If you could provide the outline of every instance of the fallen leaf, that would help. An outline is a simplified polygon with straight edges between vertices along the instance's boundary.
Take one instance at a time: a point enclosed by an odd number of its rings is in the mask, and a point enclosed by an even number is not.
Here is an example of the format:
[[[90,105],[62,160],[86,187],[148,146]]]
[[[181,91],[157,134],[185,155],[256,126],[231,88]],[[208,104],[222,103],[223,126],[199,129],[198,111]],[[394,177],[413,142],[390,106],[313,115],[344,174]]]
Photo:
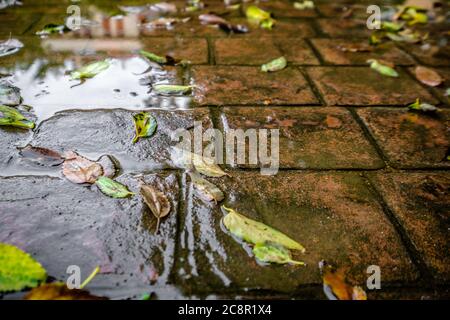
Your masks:
[[[381,24],[381,29],[389,32],[393,32],[396,33],[400,31],[404,27],[404,23],[402,22],[395,22],[383,21]]]
[[[417,98],[415,102],[409,105],[408,106],[409,109],[413,110],[417,110],[425,112],[434,112],[438,110],[439,109],[435,106],[427,103],[421,103],[419,98]]]
[[[266,72],[273,72],[278,71],[283,69],[287,66],[287,62],[285,58],[286,57],[280,57],[278,58],[273,60],[261,66],[261,71]]]
[[[269,263],[286,264],[288,263],[296,265],[305,265],[305,263],[300,261],[293,260],[290,251],[284,247],[276,244],[264,243],[266,244],[257,244],[253,247],[252,251],[256,258],[258,260],[262,262]]]
[[[342,51],[345,52],[369,52],[373,50],[373,48],[367,44],[365,43],[353,43],[351,44],[346,44],[338,45],[337,48]]]
[[[324,292],[328,299],[333,300],[367,300],[366,294],[361,287],[353,287],[346,283],[344,274],[343,270],[336,270],[333,266],[329,264],[325,261],[322,261],[318,264],[322,274],[324,288]]]
[[[386,65],[385,65],[374,59],[371,59],[366,62],[370,63],[370,67],[375,70],[379,73],[386,76],[393,77],[397,77],[399,76],[397,72],[392,68]]]
[[[143,184],[141,187],[141,194],[145,203],[146,203],[157,220],[156,233],[158,233],[160,223],[160,219],[166,216],[170,213],[171,207],[170,203],[167,197],[161,192],[157,190],[152,186]]]
[[[161,84],[157,84],[152,86],[153,89],[156,93],[161,94],[169,94],[167,95],[174,94],[189,94],[192,90],[193,86],[187,85],[171,85]]]
[[[61,34],[71,30],[65,25],[60,25],[52,23],[45,25],[41,31],[36,32],[36,35],[42,36],[46,36],[52,34],[57,33]]]
[[[295,9],[300,10],[310,9],[314,9],[315,6],[313,1],[307,0],[305,0],[301,2],[294,2],[294,4],[293,4]]]
[[[342,126],[342,122],[336,117],[329,115],[327,115],[326,118],[326,123],[329,128],[340,128]]]
[[[189,17],[181,19],[161,17],[144,24],[143,26],[146,28],[151,29],[162,29],[160,28],[170,29],[177,23],[181,22],[184,23],[190,20],[190,18]]]
[[[24,158],[28,159],[41,165],[48,166],[57,166],[61,164],[64,160],[64,159],[58,152],[45,148],[40,147],[36,147],[28,145],[20,150],[20,155]]]
[[[151,61],[162,65],[175,65],[177,61],[172,57],[171,56],[167,56],[163,57],[150,52],[144,50],[140,50],[139,53],[143,56],[147,58]]]
[[[33,289],[28,293],[24,296],[24,300],[107,300],[107,297],[102,297],[91,295],[88,291],[79,289],[69,289],[64,282],[55,282],[54,283],[44,284],[38,287]]]
[[[159,2],[161,3],[157,3],[150,5],[150,10],[154,11],[155,12],[166,14],[167,13],[175,13],[177,12],[177,8],[175,4],[166,2]]]
[[[100,176],[95,183],[98,187],[102,193],[113,198],[125,198],[131,195],[134,195],[134,193],[129,191],[127,187],[122,184],[104,176]]]
[[[227,20],[217,15],[213,14],[200,14],[198,18],[202,24],[220,25],[221,24],[228,24]]]
[[[208,181],[195,172],[188,172],[188,173],[195,188],[198,192],[201,198],[207,201],[213,201],[217,203],[224,199],[224,195],[222,191],[218,187],[212,183]]]
[[[91,184],[95,183],[97,179],[103,175],[103,169],[101,165],[93,161],[87,159],[81,156],[74,152],[69,152],[65,155],[65,159],[63,164],[62,171],[65,177],[70,181],[77,184],[89,183]]]
[[[171,158],[177,166],[187,169],[195,168],[198,172],[204,175],[211,177],[221,177],[227,175],[215,162],[215,159],[204,157],[195,153],[182,149],[173,146],[171,154]]]
[[[255,221],[244,216],[229,208],[222,206],[222,207],[227,213],[223,219],[223,223],[227,230],[229,231],[238,238],[255,245],[259,244],[272,243],[280,245],[288,249],[298,250],[303,253],[305,252],[305,248],[299,243],[280,232],[262,223]]]
[[[10,39],[0,42],[0,57],[1,57],[13,54],[17,52],[24,46],[22,42],[14,38],[8,38]]]
[[[91,78],[95,76],[101,72],[109,68],[110,64],[111,63],[107,60],[102,60],[104,61],[98,61],[84,66],[70,73],[70,76],[72,80],[79,80],[89,78]]]
[[[19,111],[13,108],[7,106],[1,105],[0,106],[0,126],[10,126],[25,129],[32,129],[35,127],[35,123],[26,119]]]
[[[415,74],[417,79],[421,82],[429,86],[436,87],[434,86],[439,86],[443,81],[442,77],[435,71],[431,69],[421,66],[417,66],[415,69]]]
[[[35,287],[41,282],[45,281],[47,277],[46,271],[39,262],[35,261],[30,255],[18,248],[12,245],[4,243],[0,243],[0,292],[18,291],[27,288]]]
[[[6,80],[2,80],[1,82],[0,80],[0,105],[15,106],[20,104],[22,100],[19,88],[13,85],[7,81]]]
[[[133,115],[133,118],[135,126],[135,136],[133,139],[133,143],[136,143],[141,138],[145,138],[150,137],[155,133],[157,125],[157,122],[155,118],[150,114],[146,112],[140,112],[140,113]]]
[[[272,18],[270,13],[263,10],[253,5],[250,5],[246,10],[246,16],[249,21],[256,24],[262,28],[271,30],[274,24],[275,24],[275,20]]]

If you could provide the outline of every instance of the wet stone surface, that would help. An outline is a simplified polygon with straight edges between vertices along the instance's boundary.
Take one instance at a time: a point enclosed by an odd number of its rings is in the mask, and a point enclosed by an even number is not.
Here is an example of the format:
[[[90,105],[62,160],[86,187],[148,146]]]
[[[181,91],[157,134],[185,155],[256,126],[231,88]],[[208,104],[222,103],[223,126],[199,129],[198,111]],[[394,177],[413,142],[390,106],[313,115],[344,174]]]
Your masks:
[[[313,107],[285,108],[246,108],[228,107],[223,110],[222,120],[223,132],[228,135],[231,129],[235,130],[240,129],[244,130],[261,128],[268,129],[278,129],[280,137],[279,150],[280,168],[315,169],[361,168],[372,169],[383,167],[383,163],[364,136],[363,132],[347,110],[336,108],[317,108]],[[248,140],[245,146],[245,150],[250,150]]]
[[[449,128],[449,111],[443,111],[436,115],[427,115],[416,113],[403,109],[381,108],[383,109],[362,109],[357,111],[359,115],[365,123],[381,148],[395,167],[404,168],[417,168],[438,167],[449,168],[450,162],[446,158],[450,145]]]
[[[444,173],[422,172],[424,173],[403,173],[377,174],[373,176],[372,180],[379,189],[384,198],[406,231],[413,244],[423,257],[424,261],[431,270],[436,278],[449,282],[450,278],[449,260],[448,253],[450,249],[448,239],[450,224],[450,203],[448,195],[450,188],[450,174]]]
[[[214,105],[255,104],[273,104],[277,105],[288,104],[299,104],[303,105],[314,104],[318,102],[307,82],[299,70],[295,68],[287,68],[275,73],[261,73],[260,67],[224,67],[196,66],[192,68],[192,80],[196,87],[194,91],[194,97],[199,104]]]
[[[386,275],[385,282],[400,281],[407,282],[415,279],[417,275],[415,268],[408,256],[393,228],[362,178],[356,173],[341,174],[313,173],[280,173],[274,177],[264,177],[257,173],[231,172],[232,177],[213,181],[223,190],[227,190],[228,195],[224,204],[251,218],[261,221],[283,232],[304,245],[307,253],[294,256],[307,263],[307,267],[295,266],[260,266],[238,241],[224,231],[220,224],[223,214],[217,207],[203,202],[190,187],[186,215],[181,222],[183,228],[180,234],[181,250],[177,260],[177,276],[187,292],[212,291],[233,291],[237,289],[248,291],[265,289],[283,292],[295,292],[303,285],[321,283],[317,265],[322,258],[332,261],[344,267],[353,281],[361,282],[366,276],[366,267],[371,264],[379,265]]]
[[[349,67],[342,68],[324,67],[312,67],[308,69],[308,73],[323,95],[328,105],[339,105],[343,106],[348,105],[360,106],[371,105],[407,105],[413,102],[417,98],[434,104],[437,100],[430,93],[423,88],[408,75],[403,71],[399,71],[399,77],[397,78],[383,76],[374,70],[369,68]]]

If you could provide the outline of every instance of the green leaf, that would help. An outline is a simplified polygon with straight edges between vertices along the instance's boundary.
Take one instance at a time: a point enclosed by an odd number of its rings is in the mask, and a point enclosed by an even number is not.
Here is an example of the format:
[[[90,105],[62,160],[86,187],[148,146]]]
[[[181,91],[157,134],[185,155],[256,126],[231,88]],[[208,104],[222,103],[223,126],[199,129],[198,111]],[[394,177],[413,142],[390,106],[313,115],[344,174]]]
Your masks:
[[[107,59],[102,61],[98,61],[84,66],[70,73],[70,76],[72,80],[79,80],[87,78],[91,78],[103,71],[107,69],[110,65],[110,63]]]
[[[261,67],[261,71],[266,72],[271,72],[278,71],[283,69],[287,66],[287,62],[285,58],[286,57],[280,57],[278,58],[273,60],[268,63],[262,65]]]
[[[135,143],[141,138],[151,137],[155,132],[157,127],[157,122],[155,118],[150,114],[146,112],[143,112],[133,115],[133,118],[135,126],[135,136],[133,139],[133,143]]]
[[[32,129],[35,127],[35,123],[26,119],[18,110],[8,106],[0,105],[0,113],[4,116],[0,118],[0,126],[11,126],[26,129]]]
[[[113,198],[125,198],[131,195],[134,195],[134,193],[129,191],[127,187],[109,178],[102,176],[95,183],[103,193]]]
[[[207,201],[215,201],[216,203],[221,201],[224,199],[224,195],[222,191],[218,187],[212,183],[208,181],[195,172],[188,172],[190,176],[191,180],[199,194],[201,198]]]
[[[10,107],[2,105],[0,105],[0,113],[3,114],[3,118],[8,118],[14,120],[24,120],[26,119],[17,109]]]
[[[27,253],[12,245],[4,243],[0,243],[0,292],[17,291],[27,288],[35,287],[41,282],[45,281],[47,277],[45,269]]]
[[[300,261],[296,261],[292,259],[290,251],[284,247],[279,245],[267,243],[265,244],[256,244],[252,251],[258,261],[269,263],[285,264],[289,263],[297,265],[305,265],[305,263]]]
[[[271,18],[271,14],[253,5],[250,5],[246,10],[246,15],[249,21],[257,24],[263,28],[267,29],[271,29],[275,22],[275,20]]]
[[[256,245],[257,244],[274,243],[285,247],[288,249],[294,249],[305,253],[305,248],[299,243],[280,232],[262,223],[250,219],[238,213],[232,209],[222,206],[223,209],[229,213],[224,217],[223,222],[224,226],[235,236],[245,241]]]
[[[426,112],[434,112],[438,110],[439,109],[435,106],[427,103],[421,103],[419,98],[417,98],[415,102],[409,105],[408,104],[408,108],[412,110],[416,110]]]
[[[143,56],[156,63],[161,64],[166,64],[168,61],[169,60],[165,57],[159,56],[155,54],[144,50],[140,50],[139,53]]]
[[[188,86],[182,85],[174,85],[158,84],[152,86],[156,93],[161,94],[189,94],[192,90],[193,86],[187,85]]]
[[[395,33],[399,31],[404,27],[404,23],[402,22],[391,22],[385,21],[381,23],[381,29],[382,29],[389,32],[393,32]]]
[[[52,23],[45,25],[41,31],[36,32],[36,35],[47,35],[57,33],[63,33],[70,30],[69,28],[68,28],[64,25],[60,25]]]
[[[294,2],[294,8],[298,10],[313,9],[314,9],[315,6],[313,1],[307,0],[300,2]]]
[[[397,77],[399,76],[397,72],[392,68],[388,66],[382,64],[376,60],[375,59],[371,59],[366,62],[370,63],[370,67],[378,72],[383,75],[391,77]]]

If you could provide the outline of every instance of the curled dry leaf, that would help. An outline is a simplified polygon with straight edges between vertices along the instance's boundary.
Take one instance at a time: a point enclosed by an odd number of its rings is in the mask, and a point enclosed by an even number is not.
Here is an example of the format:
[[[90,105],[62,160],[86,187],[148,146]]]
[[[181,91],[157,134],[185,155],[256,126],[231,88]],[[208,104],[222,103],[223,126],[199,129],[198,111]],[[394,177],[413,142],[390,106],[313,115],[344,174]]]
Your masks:
[[[333,266],[329,264],[325,261],[322,261],[318,264],[322,274],[324,288],[324,292],[329,300],[367,300],[367,296],[362,288],[357,286],[353,287],[346,283],[344,273],[342,269],[336,270]]]
[[[298,250],[303,253],[305,249],[302,245],[279,231],[272,228],[262,223],[253,220],[246,217],[232,209],[222,206],[222,208],[228,213],[223,219],[223,223],[227,230],[231,232],[234,236],[254,245],[270,243],[279,245],[289,249]]]
[[[44,284],[32,290],[24,296],[24,300],[107,300],[107,297],[102,297],[91,295],[88,291],[84,290],[76,289],[69,289],[65,283],[59,282],[53,282],[55,283]]]
[[[443,81],[442,77],[435,71],[431,69],[421,66],[417,66],[415,69],[415,74],[417,79],[421,82],[429,86],[436,87],[434,86],[439,86]]]
[[[218,187],[212,183],[208,181],[195,172],[188,172],[196,190],[197,190],[201,198],[207,201],[215,201],[216,203],[221,201],[224,199],[224,195],[222,191]]]
[[[152,186],[143,184],[141,187],[141,194],[144,201],[150,209],[152,213],[157,219],[156,233],[158,232],[160,223],[160,219],[166,216],[170,213],[171,207],[170,203],[167,197],[161,192],[156,189]]]
[[[36,147],[28,145],[20,150],[20,154],[22,157],[34,162],[40,165],[49,166],[57,166],[61,164],[64,160],[64,159],[58,152],[45,148],[40,147]]]
[[[65,154],[65,160],[63,166],[63,173],[66,178],[72,182],[77,184],[88,183],[92,184],[96,182],[97,179],[103,175],[103,169],[101,165],[93,161],[87,159],[83,157],[72,151]]]
[[[290,251],[284,247],[276,244],[266,243],[264,244],[257,244],[253,247],[252,251],[256,258],[258,260],[262,262],[268,263],[287,264],[287,263],[297,265],[305,265],[305,262],[293,260]]]

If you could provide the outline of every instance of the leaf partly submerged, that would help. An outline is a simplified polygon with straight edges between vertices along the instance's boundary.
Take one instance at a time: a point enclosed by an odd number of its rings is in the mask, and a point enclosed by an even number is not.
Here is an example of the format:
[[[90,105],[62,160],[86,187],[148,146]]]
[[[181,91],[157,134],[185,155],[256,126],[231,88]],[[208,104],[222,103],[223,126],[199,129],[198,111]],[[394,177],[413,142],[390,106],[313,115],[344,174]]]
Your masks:
[[[0,43],[0,57],[6,56],[17,52],[24,46],[22,42],[14,38],[9,38],[8,40],[2,41]]]
[[[65,159],[63,164],[62,171],[65,177],[70,181],[77,184],[89,183],[91,184],[95,183],[98,178],[103,175],[103,169],[101,165],[95,162],[81,156],[74,152],[69,152],[65,155]]]
[[[177,61],[172,57],[170,56],[160,56],[148,51],[142,50],[140,50],[139,53],[140,54],[144,57],[148,58],[150,61],[163,65],[175,65]]]
[[[156,233],[158,232],[160,223],[160,219],[166,216],[170,213],[171,207],[170,202],[166,196],[161,192],[156,189],[152,186],[143,184],[141,187],[141,194],[144,201],[150,209],[152,213],[157,219]]]
[[[33,259],[30,255],[18,248],[12,245],[4,243],[0,243],[0,292],[18,291],[27,288],[35,287],[41,282],[45,281],[47,277],[46,270],[42,267],[40,263]]]
[[[72,80],[80,80],[88,78],[91,78],[95,76],[101,72],[109,68],[110,64],[111,63],[107,60],[102,60],[104,61],[99,61],[91,63],[71,72],[70,76]]]
[[[224,195],[222,191],[218,187],[212,183],[208,181],[195,172],[188,172],[190,176],[192,182],[194,186],[201,198],[207,201],[215,201],[216,203],[221,201],[224,199]]]
[[[133,143],[134,143],[138,142],[140,138],[145,138],[150,137],[155,133],[157,125],[157,122],[155,118],[150,114],[146,112],[140,112],[140,113],[133,115],[133,118],[135,126],[135,136],[133,139]]]
[[[192,91],[193,87],[194,86],[188,85],[176,85],[160,84],[156,84],[152,86],[152,87],[155,92],[159,94],[188,94]]]
[[[353,287],[346,283],[344,273],[342,269],[336,270],[333,266],[324,261],[319,262],[319,267],[321,271],[323,280],[324,292],[328,299],[333,300],[367,300],[366,294],[362,288],[357,286]]]
[[[228,213],[223,219],[224,226],[235,236],[245,241],[256,245],[261,244],[272,243],[280,245],[288,249],[298,250],[305,253],[305,248],[299,243],[279,231],[272,228],[264,224],[248,218],[236,212],[235,210],[222,206],[222,208]]]
[[[393,77],[398,77],[399,75],[394,69],[389,66],[385,65],[374,59],[370,59],[366,62],[370,63],[370,67],[375,70],[379,73],[386,76]]]
[[[283,69],[287,66],[287,62],[285,58],[286,57],[280,57],[278,58],[273,60],[261,66],[261,71],[266,72],[273,72],[278,71]]]
[[[125,198],[131,195],[134,195],[134,193],[128,190],[128,188],[122,184],[104,176],[100,177],[100,179],[99,177],[95,183],[98,187],[102,193],[113,198]]]
[[[262,262],[268,263],[287,264],[287,263],[297,265],[305,265],[305,262],[293,260],[290,251],[284,247],[276,244],[264,243],[266,244],[257,244],[253,247],[252,251],[256,258],[258,260]]]
[[[20,155],[24,158],[36,163],[40,165],[49,166],[57,166],[61,164],[64,160],[64,159],[58,152],[45,148],[40,147],[36,147],[28,145],[20,150]]]

